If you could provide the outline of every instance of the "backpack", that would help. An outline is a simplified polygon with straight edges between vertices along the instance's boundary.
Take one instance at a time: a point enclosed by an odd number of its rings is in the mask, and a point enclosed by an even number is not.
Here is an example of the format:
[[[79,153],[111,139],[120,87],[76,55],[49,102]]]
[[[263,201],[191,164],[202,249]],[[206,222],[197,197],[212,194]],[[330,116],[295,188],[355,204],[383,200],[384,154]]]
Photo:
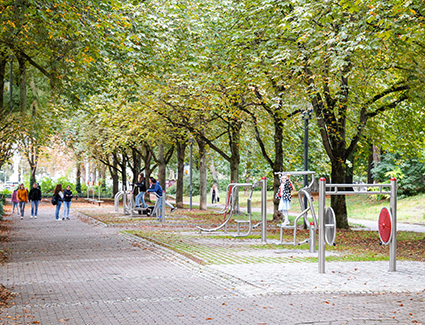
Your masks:
[[[58,201],[57,203],[57,199],[55,195],[53,196],[51,201],[52,205],[57,205]]]

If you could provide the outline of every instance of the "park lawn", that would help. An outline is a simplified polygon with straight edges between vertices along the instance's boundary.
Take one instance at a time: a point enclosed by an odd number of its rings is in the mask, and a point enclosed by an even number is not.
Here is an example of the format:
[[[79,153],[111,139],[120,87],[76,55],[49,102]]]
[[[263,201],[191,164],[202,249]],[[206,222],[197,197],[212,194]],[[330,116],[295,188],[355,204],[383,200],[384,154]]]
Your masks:
[[[221,264],[277,263],[310,262],[318,262],[317,256],[299,256],[290,253],[292,249],[295,253],[300,250],[308,251],[308,244],[297,246],[276,244],[280,234],[276,231],[269,231],[267,238],[268,243],[263,245],[260,241],[261,236],[258,232],[248,237],[236,238],[223,233],[211,234],[200,234],[196,232],[191,232],[148,230],[143,229],[128,231],[132,234],[173,250],[185,256],[202,265]],[[326,250],[335,254],[326,258],[329,261],[389,261],[389,246],[380,245],[377,232],[369,231],[361,231],[343,230],[337,232],[336,246],[332,247],[327,246]],[[397,239],[397,260],[425,261],[425,251],[423,247],[425,243],[424,234],[401,232]],[[308,231],[300,230],[298,239],[304,239],[308,237]],[[293,235],[289,230],[284,233],[284,241],[290,241]],[[285,254],[279,253],[282,249],[286,250]]]

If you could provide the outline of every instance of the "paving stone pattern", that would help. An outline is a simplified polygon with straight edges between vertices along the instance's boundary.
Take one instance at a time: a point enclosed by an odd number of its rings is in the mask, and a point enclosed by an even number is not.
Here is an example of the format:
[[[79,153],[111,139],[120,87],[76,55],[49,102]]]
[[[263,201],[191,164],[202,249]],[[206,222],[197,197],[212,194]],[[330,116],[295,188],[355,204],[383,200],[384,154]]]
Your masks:
[[[369,291],[363,288],[369,285],[349,279],[353,273],[366,271],[368,266],[348,267],[349,275],[344,275],[346,266],[328,266],[329,272],[325,276],[317,274],[316,266],[308,263],[274,264],[258,264],[202,266],[155,244],[127,235],[120,234],[118,229],[91,222],[84,222],[73,214],[70,221],[54,221],[52,206],[40,206],[39,218],[33,221],[26,216],[21,222],[16,215],[8,218],[14,220],[8,242],[0,243],[0,248],[8,251],[9,261],[1,267],[0,282],[16,292],[12,307],[0,310],[0,324],[278,324],[419,324],[425,322],[424,264],[399,264],[400,270],[396,281],[402,281],[402,286],[389,280],[384,290],[372,286]],[[388,273],[385,265],[375,264],[384,273]],[[367,277],[374,277],[373,272],[369,271]],[[415,278],[415,272],[423,272]],[[349,287],[342,284],[351,281]]]

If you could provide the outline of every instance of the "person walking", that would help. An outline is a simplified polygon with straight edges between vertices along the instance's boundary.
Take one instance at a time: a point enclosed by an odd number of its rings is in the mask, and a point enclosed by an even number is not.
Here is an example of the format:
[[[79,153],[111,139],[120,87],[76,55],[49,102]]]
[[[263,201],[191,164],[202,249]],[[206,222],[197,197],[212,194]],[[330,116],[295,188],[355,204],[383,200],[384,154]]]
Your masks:
[[[12,194],[11,200],[12,202],[12,215],[15,211],[15,206],[18,214],[19,214],[19,202],[17,198],[17,193],[18,189],[15,189]]]
[[[59,217],[60,209],[63,201],[64,195],[62,190],[62,186],[61,184],[57,184],[55,188],[54,193],[53,195],[56,200],[57,203],[55,213],[55,217],[56,221],[60,221],[61,220]]]
[[[280,199],[279,203],[278,210],[282,212],[284,219],[283,225],[288,225],[289,223],[289,218],[288,211],[291,207],[291,191],[295,188],[290,180],[290,175],[288,174],[281,178],[281,184],[279,188],[278,195]]]
[[[214,206],[218,201],[219,203],[219,195],[218,188],[216,183],[214,183],[211,189],[211,202]]]
[[[19,209],[21,216],[21,220],[23,219],[24,215],[25,205],[28,201],[28,192],[23,183],[21,183],[17,192],[17,198],[19,202]]]
[[[135,200],[136,208],[139,208],[141,203],[143,208],[147,208],[147,206],[144,200],[144,196],[147,190],[145,177],[143,173],[140,173],[138,176],[138,182],[135,184],[138,188],[139,192],[137,195]]]
[[[63,219],[61,220],[70,220],[69,215],[70,208],[71,204],[71,201],[73,196],[70,185],[67,185],[67,186],[63,194],[64,194],[63,203],[64,204]]]
[[[31,203],[31,217],[29,218],[33,218],[37,219],[38,209],[39,203],[41,199],[41,191],[38,186],[37,183],[34,183],[29,193],[29,200]]]

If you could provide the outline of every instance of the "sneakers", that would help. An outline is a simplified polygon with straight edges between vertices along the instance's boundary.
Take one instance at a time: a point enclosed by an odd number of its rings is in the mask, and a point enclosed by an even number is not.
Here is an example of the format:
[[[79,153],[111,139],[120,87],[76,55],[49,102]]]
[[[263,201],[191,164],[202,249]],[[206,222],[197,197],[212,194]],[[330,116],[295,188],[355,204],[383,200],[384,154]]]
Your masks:
[[[60,218],[56,218],[56,221],[61,221],[61,219]]]
[[[65,220],[65,218],[62,218],[62,220]]]
[[[23,220],[23,216],[22,215],[20,219]]]
[[[34,216],[35,219],[37,219],[37,216]]]
[[[69,216],[68,218],[67,216],[66,220],[70,220]]]
[[[34,217],[31,215],[30,218],[31,219]]]
[[[172,213],[173,212],[177,209],[177,207],[173,207],[170,212]]]

